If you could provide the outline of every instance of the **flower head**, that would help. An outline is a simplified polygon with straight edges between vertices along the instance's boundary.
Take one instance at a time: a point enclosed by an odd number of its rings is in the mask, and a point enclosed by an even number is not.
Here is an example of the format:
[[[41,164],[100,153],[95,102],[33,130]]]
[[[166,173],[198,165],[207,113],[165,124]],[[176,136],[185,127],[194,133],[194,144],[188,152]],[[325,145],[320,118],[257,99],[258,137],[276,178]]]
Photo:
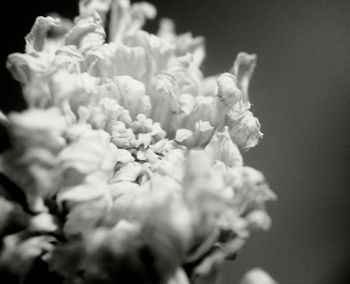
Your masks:
[[[13,271],[15,267],[7,264],[16,259],[26,267],[20,273],[25,275],[38,257],[48,264],[51,271],[55,271],[69,283],[187,283],[199,275],[207,275],[221,262],[236,255],[254,230],[267,230],[272,222],[266,211],[265,203],[276,198],[260,172],[244,165],[241,152],[255,146],[262,136],[258,119],[252,113],[247,90],[256,65],[256,54],[239,53],[230,72],[206,78],[200,68],[206,54],[204,38],[188,33],[177,35],[172,20],[162,19],[157,36],[142,30],[145,21],[156,17],[156,10],[153,5],[143,2],[131,4],[129,0],[80,0],[79,5],[80,14],[73,23],[54,17],[38,17],[26,40],[25,54],[16,53],[9,56],[7,66],[15,79],[21,83],[29,109],[3,118],[11,140],[11,147],[1,155],[1,171],[18,186],[23,195],[23,206],[1,198],[0,235],[7,231],[10,216],[17,212],[28,211],[35,217],[24,217],[19,234],[4,237],[5,254],[0,256],[0,268],[3,263]],[[255,283],[255,275],[245,277],[242,283]],[[36,238],[26,237],[33,231],[40,236]],[[56,30],[54,39],[49,36],[51,30]]]

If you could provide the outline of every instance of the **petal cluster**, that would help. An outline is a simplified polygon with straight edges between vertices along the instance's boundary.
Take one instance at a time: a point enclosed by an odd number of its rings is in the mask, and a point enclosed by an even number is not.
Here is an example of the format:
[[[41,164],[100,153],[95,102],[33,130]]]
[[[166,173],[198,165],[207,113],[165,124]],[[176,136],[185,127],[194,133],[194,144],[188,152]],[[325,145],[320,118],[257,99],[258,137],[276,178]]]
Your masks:
[[[7,66],[12,75],[21,85],[29,109],[16,113],[12,113],[0,120],[10,136],[11,145],[1,156],[1,172],[6,176],[1,195],[0,234],[5,246],[0,255],[0,268],[20,277],[27,277],[38,259],[46,264],[49,270],[63,278],[66,283],[188,283],[200,276],[209,275],[218,264],[235,256],[245,243],[253,230],[268,230],[271,220],[265,209],[265,202],[277,199],[260,172],[244,165],[241,152],[255,146],[262,136],[258,119],[252,114],[248,94],[249,83],[255,69],[257,57],[253,54],[239,53],[230,71],[217,76],[205,77],[200,68],[206,54],[204,37],[195,37],[190,33],[176,34],[174,23],[168,19],[162,20],[157,36],[142,30],[145,21],[156,17],[156,8],[145,2],[132,4],[127,0],[80,0],[79,5],[80,14],[71,24],[61,18],[38,17],[26,39],[25,53],[15,53],[8,56]],[[20,194],[14,197],[8,193],[13,186]],[[15,212],[22,218],[9,219]],[[23,263],[22,269],[15,272],[19,263]],[[253,283],[250,276],[244,283]],[[9,229],[14,223],[15,231]]]

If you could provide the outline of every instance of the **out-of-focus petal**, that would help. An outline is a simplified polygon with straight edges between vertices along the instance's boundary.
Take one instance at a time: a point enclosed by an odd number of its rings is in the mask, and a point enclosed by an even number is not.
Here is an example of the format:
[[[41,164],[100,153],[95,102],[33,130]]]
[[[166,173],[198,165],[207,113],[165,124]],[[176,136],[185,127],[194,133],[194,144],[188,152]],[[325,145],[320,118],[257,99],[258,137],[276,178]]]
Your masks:
[[[205,150],[210,152],[214,160],[222,161],[226,166],[231,167],[243,167],[243,159],[241,154],[236,144],[233,143],[229,135],[227,127],[224,127],[224,130],[221,132],[216,132],[210,141]]]
[[[107,185],[102,183],[96,182],[86,182],[76,186],[68,187],[62,189],[57,195],[57,202],[60,206],[64,203],[70,208],[77,204],[91,201],[96,200],[103,198],[108,198],[109,191]]]
[[[270,216],[263,210],[255,210],[251,212],[245,217],[248,223],[249,229],[257,230],[261,230],[266,231],[269,229],[270,229],[272,221],[271,220]]]
[[[186,274],[183,269],[179,268],[171,278],[168,282],[167,284],[190,284],[190,282]]]
[[[110,21],[109,28],[109,37],[110,41],[120,43],[125,35],[125,30],[127,29],[129,22],[128,15],[130,8],[130,0],[112,0]]]
[[[247,213],[253,210],[265,210],[265,203],[268,201],[273,201],[277,198],[274,192],[271,190],[266,182],[264,175],[260,172],[250,167],[243,167],[241,173],[241,181],[234,186],[235,193],[234,202],[237,207],[242,207],[242,210]]]
[[[263,270],[259,268],[255,268],[247,272],[242,279],[240,283],[241,284],[277,284],[277,282],[271,278],[271,276]]]
[[[102,130],[88,130],[79,137],[79,139],[73,142],[60,152],[58,158],[61,163],[60,171],[62,180],[62,185],[76,185],[82,182],[85,177],[91,175],[95,175],[102,181],[107,181],[112,175],[115,164],[117,160],[117,149],[110,141],[110,135]]]
[[[133,34],[140,30],[144,25],[147,19],[153,19],[157,16],[157,11],[155,7],[151,3],[145,2],[139,2],[131,5],[129,13],[129,19],[130,22],[125,32],[126,37],[128,35]]]
[[[231,72],[233,74],[236,76],[243,94],[243,101],[248,103],[249,99],[248,90],[250,81],[253,75],[257,62],[257,55],[255,54],[249,54],[244,52],[240,52],[237,56],[232,67]]]
[[[112,2],[111,17],[109,29],[110,31],[110,37],[111,41],[118,42],[122,42],[123,38],[130,35],[134,34],[141,29],[147,19],[151,19],[155,18],[157,12],[155,7],[151,4],[146,2],[135,3],[131,5],[129,0],[116,0]]]
[[[200,94],[203,96],[216,96],[216,95],[218,92],[217,76],[210,76],[205,78],[201,81],[200,90]]]
[[[187,158],[185,161],[185,174],[183,182],[186,198],[191,202],[198,202],[199,195],[205,198],[209,196],[212,198],[221,198],[220,193],[221,189],[225,187],[223,178],[217,172],[213,171],[211,166],[213,161],[209,154],[202,150],[191,150],[188,154]]]
[[[169,42],[173,42],[176,40],[175,25],[174,21],[168,18],[162,18],[159,23],[159,29],[157,35],[161,38]]]
[[[30,230],[49,233],[50,232],[55,232],[58,228],[58,226],[54,216],[48,213],[44,212],[45,213],[38,214],[32,217],[30,221]]]
[[[48,252],[52,251],[54,238],[50,236],[40,236],[26,237],[20,233],[6,236],[3,240],[3,245],[2,252],[0,258],[0,263],[2,268],[10,272],[14,275],[18,275],[23,276],[28,272],[34,263],[39,257]]]
[[[59,70],[51,75],[48,79],[50,94],[52,98],[52,102],[56,105],[60,105],[65,100],[69,101],[70,106],[73,112],[77,113],[80,106],[83,105],[88,105],[96,97],[92,96],[95,95],[97,86],[101,83],[100,79],[93,77],[86,73],[76,74],[71,74],[67,71],[63,70]]]
[[[99,14],[104,24],[106,21],[106,17],[109,10],[111,6],[112,0],[80,0],[79,3],[79,11],[80,15],[88,13],[90,13],[93,11],[97,11]]]
[[[55,178],[55,167],[57,164],[57,154],[66,144],[63,134],[67,127],[65,117],[56,109],[41,110],[33,109],[19,114],[11,114],[9,117],[10,126],[10,131],[12,142],[12,148],[2,156],[2,172],[16,182],[24,191],[31,209],[35,212],[45,210],[43,203],[42,197],[47,195],[54,191],[57,185],[57,181]]]
[[[155,171],[159,172],[160,174],[168,176],[172,178],[176,181],[181,182],[183,178],[184,174],[184,168],[183,166],[185,161],[184,150],[179,148],[166,153],[159,163],[155,166]]]
[[[6,235],[12,234],[23,230],[28,227],[30,221],[30,217],[23,209],[20,204],[11,201],[7,199],[0,195],[0,236],[3,237]]]
[[[9,55],[6,65],[7,68],[15,79],[23,84],[29,83],[33,78],[42,76],[50,70],[50,63],[48,60],[48,58],[43,55],[39,55],[36,57],[30,56],[32,55],[17,53]]]
[[[135,162],[129,162],[124,166],[119,169],[115,174],[111,180],[112,183],[122,181],[129,181],[134,182],[138,178],[142,171],[142,164]]]
[[[133,194],[138,191],[140,191],[142,190],[140,186],[137,183],[129,181],[121,181],[119,182],[111,183],[109,187],[110,193],[113,200],[114,200],[117,198],[124,196],[124,195]]]
[[[104,195],[99,198],[88,200],[75,204],[70,210],[66,218],[67,219],[64,225],[64,232],[68,238],[75,237],[83,235],[90,235],[97,227],[102,222],[109,211],[112,205],[110,197],[108,195]],[[93,187],[103,186],[97,184]],[[81,191],[82,195],[84,194],[84,191]]]
[[[62,135],[67,126],[65,119],[61,114],[58,109],[54,108],[50,108],[52,109],[44,110],[32,109],[22,113],[13,113],[9,115],[9,120],[11,127],[12,136],[15,144],[22,147],[42,147],[56,152],[61,149],[66,144],[62,136]]]

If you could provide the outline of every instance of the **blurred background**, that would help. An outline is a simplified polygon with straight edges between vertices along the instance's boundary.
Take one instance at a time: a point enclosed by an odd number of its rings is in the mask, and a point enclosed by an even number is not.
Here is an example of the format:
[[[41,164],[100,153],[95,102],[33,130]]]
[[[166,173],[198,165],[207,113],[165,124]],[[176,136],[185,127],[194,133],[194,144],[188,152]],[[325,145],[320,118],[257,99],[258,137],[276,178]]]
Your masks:
[[[204,0],[148,0],[157,6],[159,14],[157,19],[168,17],[176,20],[178,32],[192,31],[194,35],[206,36],[208,54],[203,70],[206,75],[216,74],[229,70],[236,55],[240,51],[258,54],[258,65],[250,89],[253,111],[260,120],[265,136],[259,146],[244,155],[246,163],[264,172],[271,186],[280,198],[277,202],[268,206],[274,225],[269,232],[255,234],[236,261],[225,264],[223,283],[237,283],[245,271],[257,266],[266,270],[281,284],[350,284],[350,278],[350,108],[350,1],[346,0]],[[36,17],[53,11],[72,19],[78,12],[76,0],[51,1],[47,0],[25,1],[9,2],[1,20],[1,109],[6,112],[23,108],[24,104],[20,96],[20,88],[10,77],[4,66],[8,53],[24,51],[24,37],[29,31]],[[154,32],[157,28],[157,21],[147,24],[146,28]]]

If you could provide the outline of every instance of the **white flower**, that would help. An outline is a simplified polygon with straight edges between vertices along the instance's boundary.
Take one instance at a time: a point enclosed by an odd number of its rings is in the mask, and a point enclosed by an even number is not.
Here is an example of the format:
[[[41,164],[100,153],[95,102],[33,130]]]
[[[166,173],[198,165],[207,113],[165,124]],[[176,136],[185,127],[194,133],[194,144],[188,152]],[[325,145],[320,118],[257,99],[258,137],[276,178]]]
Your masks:
[[[255,54],[239,53],[229,73],[205,77],[200,68],[206,54],[204,38],[188,33],[177,35],[173,21],[165,19],[161,22],[158,36],[142,30],[145,21],[156,16],[155,6],[144,2],[131,4],[129,0],[80,0],[79,5],[80,14],[71,26],[59,18],[39,17],[26,38],[25,54],[16,53],[9,56],[7,66],[15,79],[21,83],[29,109],[21,113],[10,114],[6,123],[13,147],[1,155],[1,170],[20,187],[28,201],[30,210],[40,214],[25,224],[24,233],[31,230],[50,232],[60,230],[67,241],[65,245],[50,244],[43,238],[45,248],[38,246],[36,239],[23,245],[34,248],[29,258],[25,248],[20,263],[29,264],[44,251],[50,251],[43,260],[49,262],[50,268],[64,277],[66,282],[95,282],[108,280],[113,282],[187,284],[196,276],[207,275],[221,262],[236,255],[254,230],[267,230],[272,222],[265,208],[265,202],[277,199],[260,172],[244,165],[241,152],[255,146],[262,136],[258,119],[252,114],[248,94],[249,85],[258,59]],[[5,261],[0,256],[0,265],[18,254],[13,245],[19,243],[15,237],[9,239],[6,250],[11,252]],[[250,283],[263,278],[261,273],[246,276],[242,283]],[[0,226],[6,223],[14,208],[6,206]],[[49,209],[63,222],[55,225],[54,217],[47,213]],[[48,35],[48,31],[60,30],[52,40]],[[109,35],[105,30],[107,23]]]

